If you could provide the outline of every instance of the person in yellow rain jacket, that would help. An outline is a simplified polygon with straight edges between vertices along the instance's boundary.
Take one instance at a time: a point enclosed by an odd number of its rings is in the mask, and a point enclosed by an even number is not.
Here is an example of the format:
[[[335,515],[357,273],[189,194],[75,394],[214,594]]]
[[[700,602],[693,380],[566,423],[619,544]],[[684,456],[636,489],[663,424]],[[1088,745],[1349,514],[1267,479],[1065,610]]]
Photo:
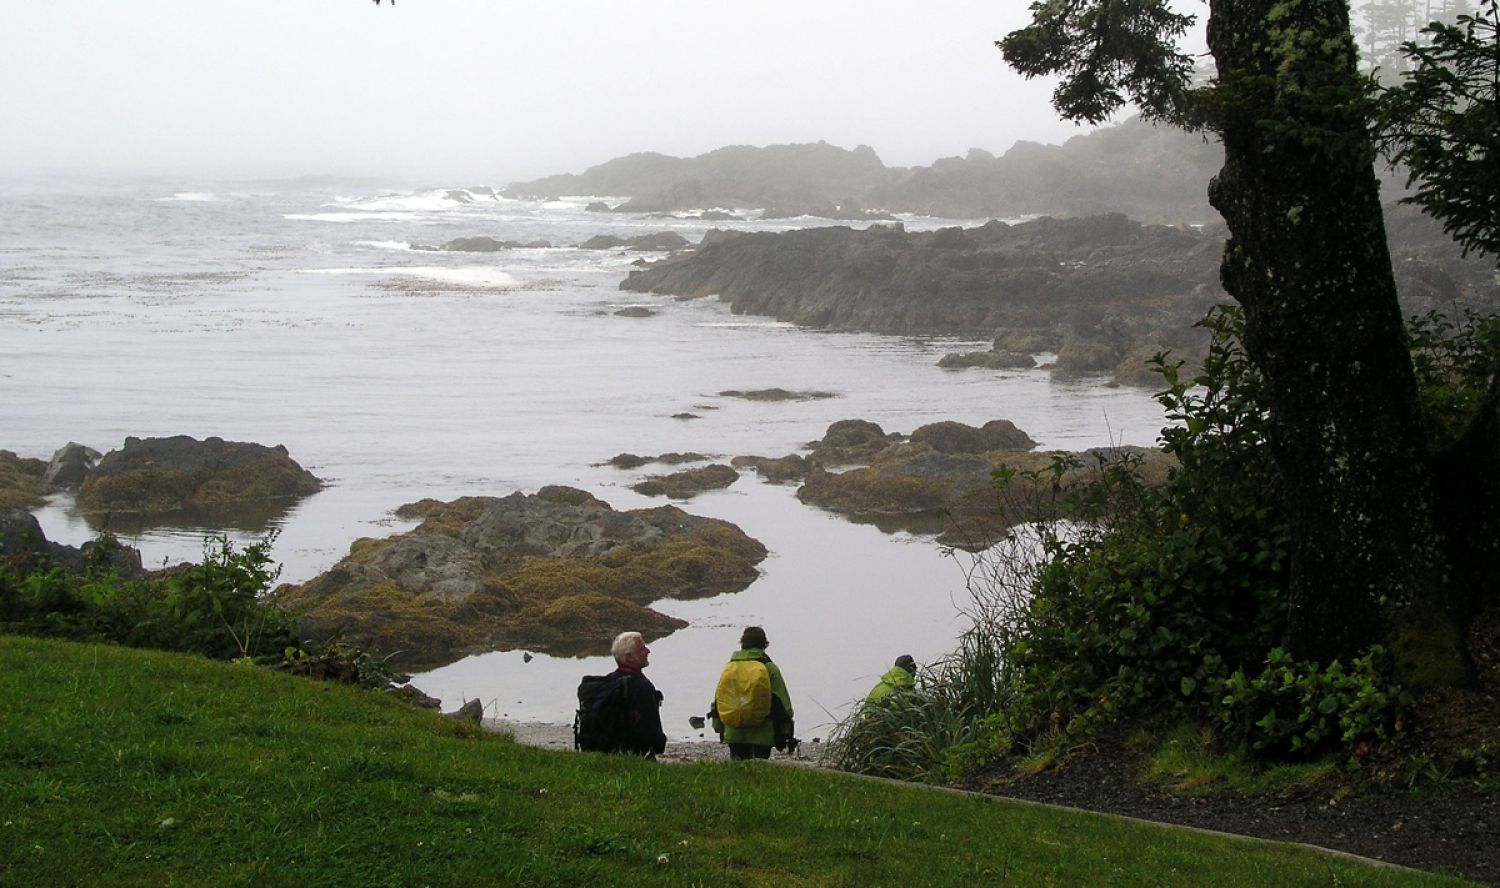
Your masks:
[[[796,744],[791,700],[780,670],[764,651],[769,643],[764,630],[757,625],[744,629],[740,639],[740,650],[734,652],[721,675],[709,713],[714,729],[729,747],[731,760],[768,759],[773,747],[788,752],[794,751]]]
[[[867,705],[879,703],[895,694],[912,690],[915,686],[914,676],[916,669],[914,658],[908,654],[903,654],[896,659],[893,666],[882,676],[880,680],[867,696],[865,701]]]

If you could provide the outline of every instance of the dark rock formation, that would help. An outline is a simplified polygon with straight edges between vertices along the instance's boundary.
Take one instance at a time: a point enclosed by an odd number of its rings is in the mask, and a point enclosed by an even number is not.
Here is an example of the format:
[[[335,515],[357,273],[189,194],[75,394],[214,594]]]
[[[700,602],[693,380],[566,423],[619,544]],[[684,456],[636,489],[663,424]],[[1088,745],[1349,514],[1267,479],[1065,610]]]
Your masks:
[[[587,212],[600,213],[608,213],[613,211],[613,207],[602,201],[589,202],[585,209]]]
[[[14,509],[29,510],[41,507],[47,487],[44,478],[48,464],[38,459],[20,457],[10,451],[0,450],[0,509]]]
[[[1150,483],[1162,480],[1171,461],[1158,451],[1120,448],[1093,451],[1077,456],[1079,465],[1062,475],[1060,487],[1055,488],[1050,470],[1053,460],[1067,453],[996,450],[983,453],[942,453],[923,443],[896,444],[881,453],[870,466],[834,474],[815,467],[797,493],[798,499],[856,520],[873,523],[886,530],[940,533],[939,542],[974,551],[994,543],[1006,527],[1033,514],[1038,503],[1097,471],[1099,458],[1117,458],[1127,451],[1140,456],[1142,473]],[[995,472],[1005,466],[1017,472],[1002,488],[994,485]]]
[[[690,298],[713,295],[730,302],[735,313],[768,315],[804,325],[897,334],[989,335],[1022,333],[1052,342],[1090,343],[1119,363],[1143,345],[1191,356],[1206,349],[1206,333],[1194,326],[1212,305],[1226,298],[1217,283],[1221,238],[1200,231],[1141,225],[1119,215],[1069,220],[1043,219],[1013,226],[993,222],[975,229],[916,233],[884,228],[859,231],[838,227],[705,238],[699,249],[631,273],[621,289]],[[1060,356],[1059,368],[1071,366]]]
[[[634,251],[668,251],[679,250],[691,245],[687,239],[674,232],[660,232],[652,234],[645,234],[630,238],[624,238],[612,235],[597,235],[579,244],[578,249],[599,250],[622,248]]]
[[[713,458],[709,455],[695,452],[669,452],[652,457],[647,457],[629,453],[621,453],[610,459],[605,464],[623,469],[633,469],[651,463],[660,463],[668,465],[678,465],[694,462],[703,462]]]
[[[758,456],[736,456],[731,461],[731,465],[737,468],[751,468],[766,482],[778,484],[799,482],[803,480],[814,464],[806,457],[794,453],[780,458],[773,458]]]
[[[719,391],[718,396],[754,401],[776,402],[781,401],[804,401],[826,399],[837,397],[835,393],[823,391],[792,391],[780,388],[770,388],[750,391],[733,390]]]
[[[647,608],[654,599],[708,596],[742,589],[757,577],[755,565],[767,555],[764,547],[728,522],[692,516],[672,506],[619,513],[583,490],[547,486],[531,496],[469,497],[446,503],[426,500],[403,507],[400,514],[424,519],[414,530],[382,540],[363,539],[351,544],[349,555],[327,572],[302,586],[284,586],[276,591],[279,602],[307,612],[310,630],[326,633],[338,629],[383,651],[400,651],[399,659],[412,666],[435,666],[478,651],[521,648],[563,655],[603,654],[614,634],[631,628],[657,638],[686,624]]]
[[[680,413],[673,414],[671,418],[679,420],[694,420],[702,418],[698,415],[690,412],[678,412]]]
[[[1034,440],[1008,420],[993,420],[978,428],[954,421],[942,421],[921,426],[911,433],[910,439],[913,444],[924,444],[941,453],[985,453],[996,450],[1015,451],[1029,451],[1037,446]]]
[[[1028,369],[1036,367],[1036,361],[1030,353],[996,350],[988,351],[948,354],[939,360],[938,366],[947,369],[979,368],[994,369]]]
[[[141,554],[137,549],[109,540],[94,540],[77,547],[51,542],[45,536],[35,517],[21,509],[0,508],[0,568],[6,568],[19,575],[44,565],[56,565],[71,573],[81,573],[90,565],[97,569],[112,571],[124,578],[135,578],[144,575]]]
[[[811,449],[811,460],[821,466],[834,466],[858,464],[867,464],[888,447],[906,439],[901,435],[893,433],[887,434],[878,424],[864,420],[851,419],[837,421],[829,426],[822,439],[808,443],[807,447]]]
[[[116,512],[162,513],[220,508],[242,503],[289,500],[319,491],[323,483],[289,457],[285,447],[226,441],[213,436],[201,441],[186,435],[166,438],[127,438],[123,447],[104,456],[82,485],[77,500],[79,510],[87,513]]]
[[[629,306],[618,310],[613,313],[616,316],[630,318],[641,318],[652,317],[658,314],[653,310],[643,306]]]
[[[734,469],[724,464],[712,464],[705,467],[681,471],[661,476],[653,476],[631,486],[632,490],[647,496],[666,496],[673,499],[689,499],[705,491],[724,488],[733,484],[740,476]]]
[[[50,488],[75,489],[81,486],[101,458],[101,454],[96,450],[74,442],[70,442],[63,447],[55,451],[45,470],[43,480]]]

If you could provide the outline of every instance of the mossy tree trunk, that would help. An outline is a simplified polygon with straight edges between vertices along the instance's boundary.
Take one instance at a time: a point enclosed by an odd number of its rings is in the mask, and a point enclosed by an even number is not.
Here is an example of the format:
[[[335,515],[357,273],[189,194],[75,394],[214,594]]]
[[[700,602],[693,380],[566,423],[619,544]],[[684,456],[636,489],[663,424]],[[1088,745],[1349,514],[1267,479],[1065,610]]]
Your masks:
[[[1216,0],[1210,6],[1209,45],[1220,71],[1211,124],[1225,142],[1225,166],[1210,186],[1210,201],[1226,219],[1231,235],[1220,272],[1225,288],[1246,310],[1245,350],[1265,377],[1271,410],[1274,456],[1286,479],[1292,525],[1291,603],[1286,644],[1296,656],[1327,661],[1380,641],[1393,649],[1406,680],[1418,685],[1458,682],[1466,672],[1461,607],[1453,599],[1434,511],[1434,485],[1409,353],[1383,228],[1366,105],[1344,0]]]

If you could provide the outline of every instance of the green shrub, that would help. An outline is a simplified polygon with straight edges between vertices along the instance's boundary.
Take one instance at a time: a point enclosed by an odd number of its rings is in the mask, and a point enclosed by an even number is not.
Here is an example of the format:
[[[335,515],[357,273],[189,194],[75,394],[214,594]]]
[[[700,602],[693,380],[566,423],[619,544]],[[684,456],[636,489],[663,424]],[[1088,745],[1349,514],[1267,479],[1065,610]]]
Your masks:
[[[1254,678],[1239,670],[1228,678],[1218,715],[1226,734],[1242,741],[1257,752],[1278,757],[1308,757],[1334,749],[1352,750],[1390,737],[1402,724],[1402,708],[1410,704],[1410,697],[1391,681],[1390,659],[1382,648],[1374,645],[1366,656],[1353,659],[1347,670],[1337,660],[1325,666],[1296,660],[1281,648],[1273,648],[1267,656],[1264,669]]]
[[[0,629],[17,633],[79,640],[106,641],[128,646],[194,653],[220,659],[278,656],[295,642],[294,616],[261,600],[280,571],[268,557],[274,535],[238,550],[223,536],[206,539],[202,561],[160,575],[136,579],[120,577],[111,566],[111,553],[119,544],[105,535],[90,549],[83,574],[71,574],[56,565],[43,565],[22,576],[0,575]]]

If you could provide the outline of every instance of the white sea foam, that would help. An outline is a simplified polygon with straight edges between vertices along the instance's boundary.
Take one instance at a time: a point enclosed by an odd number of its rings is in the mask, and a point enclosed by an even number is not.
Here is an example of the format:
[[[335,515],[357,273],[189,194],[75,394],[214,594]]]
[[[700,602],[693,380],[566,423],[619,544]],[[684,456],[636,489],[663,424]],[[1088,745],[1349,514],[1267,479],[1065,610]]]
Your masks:
[[[512,288],[520,284],[513,275],[492,266],[468,266],[450,267],[428,266],[387,266],[389,267],[304,269],[301,273],[332,275],[367,275],[422,279],[462,287],[487,288]]]
[[[409,242],[401,241],[377,241],[366,240],[362,241],[355,241],[353,245],[371,247],[379,249],[399,251],[411,251],[412,247]]]
[[[408,212],[327,212],[325,213],[302,213],[284,214],[283,218],[288,220],[345,223],[378,220],[407,222],[423,224],[431,224],[432,221],[418,213]]]
[[[200,192],[180,192],[167,197],[156,198],[157,202],[210,202],[219,200],[218,196],[212,193]]]

